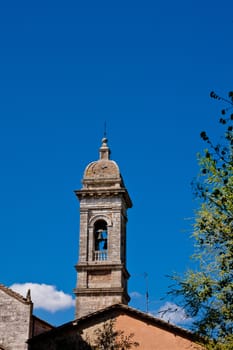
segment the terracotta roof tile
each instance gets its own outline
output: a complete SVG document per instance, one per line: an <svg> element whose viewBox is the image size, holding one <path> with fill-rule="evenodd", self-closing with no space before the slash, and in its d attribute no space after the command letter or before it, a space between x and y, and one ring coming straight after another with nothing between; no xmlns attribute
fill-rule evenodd
<svg viewBox="0 0 233 350"><path fill-rule="evenodd" d="M198 340L196 335L190 331L155 317L154 316L122 304L114 304L114 305L107 307L103 309L77 319L57 327L49 331L30 339L28 343L33 342L34 339L38 337L45 337L50 336L55 333L63 332L71 328L76 327L77 331L80 327L82 328L85 324L94 320L98 323L98 318L108 314L112 312L116 312L120 314L127 314L140 320L146 322L175 334L183 337L189 340L195 341Z"/></svg>

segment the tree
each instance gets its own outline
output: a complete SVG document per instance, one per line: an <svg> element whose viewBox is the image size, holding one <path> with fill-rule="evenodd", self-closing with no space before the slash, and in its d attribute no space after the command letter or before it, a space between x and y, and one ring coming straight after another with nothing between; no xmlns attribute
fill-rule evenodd
<svg viewBox="0 0 233 350"><path fill-rule="evenodd" d="M124 331L115 329L115 321L116 320L112 319L103 324L103 326L95 330L95 336L93 349L98 350L118 350L116 349L122 350L131 349L140 346L138 345L140 344L133 340L134 335L135 334L131 333L130 334L125 336Z"/></svg>
<svg viewBox="0 0 233 350"><path fill-rule="evenodd" d="M194 193L201 203L196 213L194 227L193 237L195 241L195 252L193 256L198 265L197 270L188 270L183 277L176 275L172 277L176 282L172 287L171 294L181 297L183 306L189 316L193 318L193 330L210 341L207 348L219 350L226 349L233 349L233 234L233 114L229 113L233 106L233 92L229 93L229 99L222 98L212 92L211 97L218 100L222 100L229 105L222 111L222 115L219 121L224 129L224 135L219 144L213 143L205 131L201 133L202 139L207 143L207 147L202 154L198 155L200 171L198 176L194 183Z"/></svg>

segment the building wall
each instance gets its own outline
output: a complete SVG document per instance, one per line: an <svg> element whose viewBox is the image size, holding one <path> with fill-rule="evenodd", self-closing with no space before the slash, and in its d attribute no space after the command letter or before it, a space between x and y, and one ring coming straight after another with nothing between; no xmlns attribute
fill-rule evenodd
<svg viewBox="0 0 233 350"><path fill-rule="evenodd" d="M91 312L95 312L106 307L106 305L112 305L117 304L122 302L122 295L105 295L102 291L102 296L101 296L94 294L92 296L91 292L90 295L79 296L76 300L76 306L78 310L80 310L79 316L80 315L82 311L82 315L81 316L90 314Z"/></svg>
<svg viewBox="0 0 233 350"><path fill-rule="evenodd" d="M132 347L132 350L199 350L204 349L197 344L181 336L145 322L134 318L127 315L120 315L116 317L115 328L121 331L123 331L125 336L130 335L131 333L135 334L131 340L140 344L136 347ZM83 338L86 340L92 340L90 344L94 345L95 334L95 330L102 327L105 320L95 325L91 326L83 330L82 331Z"/></svg>
<svg viewBox="0 0 233 350"><path fill-rule="evenodd" d="M4 291L0 290L0 346L7 350L25 350L28 348L26 342L29 337L31 316L32 303L25 303L9 295Z"/></svg>
<svg viewBox="0 0 233 350"><path fill-rule="evenodd" d="M131 341L139 343L139 347L132 346L131 350L204 350L199 345L189 340L188 336L179 335L178 332L173 329L173 331L169 330L169 324L167 325L167 329L154 325L147 321L124 314L117 315L113 313L106 315L104 314L100 317L98 319L94 316L80 324L79 321L75 322L67 328L58 329L33 339L32 338L30 350L92 350L88 345L89 344L95 348L96 333L94 332L98 329L102 329L104 322L107 322L111 319L116 320L115 325L115 329L124 332L124 336L130 335L132 332L134 335Z"/></svg>
<svg viewBox="0 0 233 350"><path fill-rule="evenodd" d="M74 331L63 332L57 333L59 334L54 334L52 333L50 337L40 337L37 341L30 344L29 347L30 350L92 350L89 346L76 331L72 330Z"/></svg>
<svg viewBox="0 0 233 350"><path fill-rule="evenodd" d="M106 187L104 195L84 197L80 201L80 229L79 252L79 261L76 267L78 274L77 282L75 291L76 297L76 313L75 318L79 318L109 306L116 304L128 304L129 299L127 288L127 281L129 276L126 270L126 259L125 255L126 247L126 226L127 220L126 213L127 207L121 193L117 193L117 188L113 194L111 188ZM94 238L94 231L95 223L99 220L103 220L107 223L108 239L107 260L94 260L94 254L95 247Z"/></svg>
<svg viewBox="0 0 233 350"><path fill-rule="evenodd" d="M117 317L116 326L119 330L124 330L125 334L135 333L133 340L138 342L139 346L135 349L140 350L196 350L201 349L201 347L189 340L176 334L160 328L151 325L141 321L137 319L132 318L126 315L121 315Z"/></svg>
<svg viewBox="0 0 233 350"><path fill-rule="evenodd" d="M38 317L33 316L32 319L32 330L31 335L34 336L35 336L50 330L55 328L46 322L42 320L37 318Z"/></svg>

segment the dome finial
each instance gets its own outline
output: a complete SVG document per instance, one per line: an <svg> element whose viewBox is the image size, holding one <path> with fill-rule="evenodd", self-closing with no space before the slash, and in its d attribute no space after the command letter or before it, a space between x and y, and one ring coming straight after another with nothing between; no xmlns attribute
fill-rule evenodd
<svg viewBox="0 0 233 350"><path fill-rule="evenodd" d="M102 139L102 144L99 150L100 152L100 159L107 160L109 160L110 156L110 150L107 143L108 141L108 139L104 136Z"/></svg>

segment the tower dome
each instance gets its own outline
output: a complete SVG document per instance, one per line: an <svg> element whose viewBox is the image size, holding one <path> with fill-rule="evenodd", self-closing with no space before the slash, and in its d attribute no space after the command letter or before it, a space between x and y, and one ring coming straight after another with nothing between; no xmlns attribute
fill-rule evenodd
<svg viewBox="0 0 233 350"><path fill-rule="evenodd" d="M116 162L110 159L110 150L107 143L108 141L105 136L102 140L102 144L99 150L99 159L88 164L84 172L83 181L83 188L101 188L105 187L110 188L124 188L124 184L120 172L119 168Z"/></svg>

